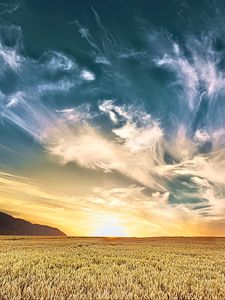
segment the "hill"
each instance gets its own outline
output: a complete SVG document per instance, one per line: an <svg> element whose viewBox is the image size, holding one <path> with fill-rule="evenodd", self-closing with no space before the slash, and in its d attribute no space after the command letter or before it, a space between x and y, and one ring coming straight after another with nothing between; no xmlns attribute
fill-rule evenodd
<svg viewBox="0 0 225 300"><path fill-rule="evenodd" d="M63 232L56 228L45 225L33 224L25 220L17 218L15 218L7 214L0 212L0 235L21 235L42 236L66 236Z"/></svg>

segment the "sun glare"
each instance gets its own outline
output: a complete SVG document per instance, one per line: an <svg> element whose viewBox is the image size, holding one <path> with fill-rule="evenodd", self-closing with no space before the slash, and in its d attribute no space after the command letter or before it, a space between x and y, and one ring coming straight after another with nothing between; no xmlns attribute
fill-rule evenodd
<svg viewBox="0 0 225 300"><path fill-rule="evenodd" d="M102 216L100 217L97 225L93 233L94 236L117 237L122 237L127 236L126 230L122 224L120 219L114 216L105 215L107 216Z"/></svg>

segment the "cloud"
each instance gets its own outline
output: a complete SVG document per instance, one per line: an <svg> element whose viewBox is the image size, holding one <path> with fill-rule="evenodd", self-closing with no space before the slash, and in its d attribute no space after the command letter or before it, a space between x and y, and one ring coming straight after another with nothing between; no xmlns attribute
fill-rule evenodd
<svg viewBox="0 0 225 300"><path fill-rule="evenodd" d="M207 218L200 213L200 211L194 210L183 203L179 203L171 205L170 200L170 194L167 192L158 192L150 193L143 187L132 185L127 187L117 187L113 188L105 187L98 187L94 188L93 193L86 196L85 200L88 204L89 208L98 215L102 212L106 215L110 212L111 215L115 215L122 220L122 223L127 230L129 235L134 236L170 235L180 235L205 235L210 234L215 235L219 232L224 235L224 231L223 227L224 221L224 217L215 219L215 217Z"/></svg>
<svg viewBox="0 0 225 300"><path fill-rule="evenodd" d="M14 12L14 11L18 10L21 5L21 2L18 0L12 0L14 1L10 1L10 3L2 1L0 4L0 15L9 14Z"/></svg>
<svg viewBox="0 0 225 300"><path fill-rule="evenodd" d="M111 65L111 64L105 57L97 56L95 60L96 63L99 64L107 65Z"/></svg>
<svg viewBox="0 0 225 300"><path fill-rule="evenodd" d="M113 131L120 139L124 141L124 146L132 152L137 153L141 151L145 152L151 150L151 151L154 156L155 157L160 156L157 152L157 146L160 142L163 136L163 132L158 123L154 122L143 128L138 128L135 124L131 123L128 123L122 127L118 129L114 129ZM159 151L161 147L158 147Z"/></svg>
<svg viewBox="0 0 225 300"><path fill-rule="evenodd" d="M21 101L23 101L23 93L19 91L19 92L16 93L8 97L7 101L9 102L6 104L6 108L10 108L14 107Z"/></svg>
<svg viewBox="0 0 225 300"><path fill-rule="evenodd" d="M152 192L146 188L138 185L122 186L103 185L94 187L91 192L85 192L74 195L66 194L63 186L48 184L23 177L4 172L0 172L0 184L1 192L0 199L1 209L18 217L25 218L33 222L40 223L45 223L50 225L59 227L64 230L69 234L89 235L94 234L94 229L98 224L98 219L103 220L103 216L114 216L125 230L129 236L170 235L206 235L208 234L215 235L219 234L224 235L224 198L219 201L215 196L211 185L205 180L195 177L192 178L193 182L202 188L202 192L206 189L210 206L210 212L204 209L195 210L185 203L178 203L174 204L170 202L170 193L158 191ZM203 215L207 211L208 216ZM102 224L103 228L108 224Z"/></svg>
<svg viewBox="0 0 225 300"><path fill-rule="evenodd" d="M42 58L42 61L46 62L46 65L45 65L52 73L56 73L60 71L69 72L75 71L74 70L78 67L74 60L71 58L62 53L54 51L52 51L44 54Z"/></svg>
<svg viewBox="0 0 225 300"><path fill-rule="evenodd" d="M157 184L149 172L151 166L146 166L144 155L144 153L133 153L129 151L125 145L118 142L109 140L104 134L87 125L71 133L61 133L57 137L57 132L52 132L50 136L54 137L49 139L46 146L50 154L59 159L63 163L73 162L78 164L83 167L93 169L99 169L105 172L117 171L125 175L146 185L151 186ZM146 152L145 157L147 158L148 154Z"/></svg>
<svg viewBox="0 0 225 300"><path fill-rule="evenodd" d="M114 106L113 102L103 102L100 106L100 111L102 111L110 117L110 111L120 111L117 114L117 124L122 124L116 129L111 130L115 134L114 139L110 138L98 129L86 124L78 127L72 131L64 132L59 135L55 132L49 133L48 137L54 136L54 140L48 139L46 146L50 154L57 158L63 164L70 162L74 163L86 168L108 172L116 171L150 188L154 191L175 196L184 205L179 206L180 213L187 210L195 212L189 214L192 216L199 215L223 217L223 208L225 187L224 185L225 179L223 170L225 162L224 157L223 150L213 152L209 154L198 154L198 145L211 137L202 132L198 133L195 141L188 139L185 129L181 126L176 135L171 141L166 139L159 123L153 120L150 115L143 115L143 113L131 110L129 108ZM187 188L179 189L170 187L170 183L181 180L182 177L191 178L191 183L186 181ZM165 153L169 153L173 161L172 165L165 162ZM192 198L198 199L197 203L190 204ZM172 203L167 203L167 207L163 208L168 212L168 207L173 205ZM155 197L156 201L160 202L163 197ZM101 201L99 198L94 201ZM143 203L138 202L142 207ZM187 198L188 203L185 202Z"/></svg>
<svg viewBox="0 0 225 300"><path fill-rule="evenodd" d="M185 94L187 100L191 109L195 109L201 99L201 96L205 94L211 99L215 98L224 91L225 85L225 78L222 71L218 67L218 53L212 49L212 43L210 38L204 38L200 41L193 37L186 40L186 47L190 53L190 57L188 58L178 44L171 39L170 40L170 44L171 46L167 52L161 57L154 59L155 63L160 67L163 67L172 72L176 75L176 80L173 84L180 86L183 92L181 95Z"/></svg>
<svg viewBox="0 0 225 300"><path fill-rule="evenodd" d="M7 172L0 171L0 203L1 211L11 214L16 217L24 218L30 222L44 224L59 228L68 234L77 235L86 235L90 234L90 225L87 216L83 212L82 197L68 194L57 184L51 183L47 184L40 180L33 180L33 179L15 175Z"/></svg>
<svg viewBox="0 0 225 300"><path fill-rule="evenodd" d="M31 112L28 105L25 111L30 118L29 125L21 119L13 118L14 122L18 121L18 126L23 127L35 137L37 137L39 141L56 161L63 164L74 163L86 168L106 172L118 172L158 192L177 196L179 192L179 199L195 197L199 199L198 205L183 206L182 210L194 210L200 214L219 217L224 199L223 192L225 179L223 175L224 155L221 149L208 154L198 154L198 144L210 139L214 144L213 136L218 137L216 133L211 137L203 132L198 133L195 141L188 139L185 128L180 127L176 135L171 141L166 139L159 122L155 120L148 114L135 107L118 106L111 102L103 102L99 106L99 114L103 113L109 116L111 111L115 112L117 120L116 127L112 129L113 138L95 126L87 122L92 119L88 108L58 110L56 113L37 109ZM184 191L169 188L167 183L176 181L183 176L190 177L197 191L188 193ZM167 164L165 160L166 151L173 159L173 164ZM201 179L208 184L207 189L202 187ZM198 207L199 203L205 207Z"/></svg>
<svg viewBox="0 0 225 300"><path fill-rule="evenodd" d="M134 218L144 226L154 228L155 233L186 232L185 228L190 225L190 232L203 232L197 228L202 223L208 230L219 227L224 221L225 183L224 125L222 100L218 97L223 96L225 80L220 57L213 47L211 37L198 38L191 36L185 38L185 44L174 41L170 35L158 32L148 33L151 46L145 51L137 51L125 43L119 43L117 38L103 26L98 15L94 12L101 34L99 39L88 29L75 22L82 37L91 46L90 57L102 69L98 81L94 73L80 65L75 59L59 51L46 51L39 60L24 55L20 28L16 26L9 26L7 35L12 44L9 48L1 35L0 44L0 59L3 67L0 73L2 82L8 82L7 74L12 74L16 81L7 91L2 88L0 93L1 123L4 129L4 122L18 128L30 136L41 145L44 153L51 161L62 165L73 164L85 169L95 171L96 177L101 172L114 174L134 184L125 188L116 187L100 188L89 195L79 195L76 202L73 197L66 197L40 187L34 183L1 174L1 185L4 193L25 195L28 206L28 199L37 197L40 204L46 207L58 205L61 209L71 207L73 200L80 209L91 209L98 206L103 210L123 208L127 214L131 213ZM155 106L155 97L151 89L151 70L162 69L172 76L168 77L168 88L174 92ZM87 203L86 207L79 207L79 201ZM136 70L142 75L139 81L136 75ZM157 87L157 97L162 89ZM147 97L143 101L139 100L143 95ZM137 69L133 69L132 65L138 65ZM167 224L171 224L167 231ZM6 30L0 26L0 30ZM58 201L62 201L61 207Z"/></svg>
<svg viewBox="0 0 225 300"><path fill-rule="evenodd" d="M131 108L127 110L123 107L116 106L111 102L111 111L105 101L99 105L99 109L110 116L110 112L116 111L118 122L122 119L125 123L121 127L112 130L112 134L114 134L114 138L110 138L101 130L87 123L81 124L74 123L72 127L58 126L49 130L46 134L46 138L43 139L43 143L50 154L54 156L64 164L71 162L76 163L83 167L93 169L99 169L105 172L117 171L150 187L157 185L160 186L156 181L151 170L153 166L163 161L163 151L162 147L163 133L158 123L152 119L149 115ZM71 111L66 111L66 113L71 113ZM71 118L75 121L77 118Z"/></svg>
<svg viewBox="0 0 225 300"><path fill-rule="evenodd" d="M89 104L84 104L86 105L82 105L76 108L67 108L59 110L55 110L58 114L57 118L59 118L63 119L70 124L78 124L83 122L84 123L93 119L99 114L92 112L91 107Z"/></svg>
<svg viewBox="0 0 225 300"><path fill-rule="evenodd" d="M118 121L116 113L117 113L116 108L112 100L106 100L102 101L99 105L99 110L103 112L104 113L108 114L110 118L113 123L117 123Z"/></svg>
<svg viewBox="0 0 225 300"><path fill-rule="evenodd" d="M95 80L95 74L87 70L82 70L81 74L81 78L82 78L87 81L91 81Z"/></svg>
<svg viewBox="0 0 225 300"><path fill-rule="evenodd" d="M0 60L1 66L0 77L4 77L6 72L9 70L16 73L17 75L21 68L22 64L24 63L24 59L22 55L20 53L23 46L22 45L21 39L22 35L22 32L19 26L13 25L0 25L0 31L4 33L2 35L1 33L0 44ZM8 39L13 45L13 47L11 47L7 46L7 42L6 35ZM14 35L17 35L17 38L15 40Z"/></svg>

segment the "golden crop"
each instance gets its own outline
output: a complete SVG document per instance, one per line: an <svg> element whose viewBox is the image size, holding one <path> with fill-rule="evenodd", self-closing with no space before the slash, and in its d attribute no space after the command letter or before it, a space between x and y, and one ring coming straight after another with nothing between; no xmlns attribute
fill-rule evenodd
<svg viewBox="0 0 225 300"><path fill-rule="evenodd" d="M101 299L115 299L166 300L170 299L185 300L202 300L225 299L225 239L219 238L148 238L144 239L106 238L42 238L20 237L0 237L0 300L42 300Z"/></svg>

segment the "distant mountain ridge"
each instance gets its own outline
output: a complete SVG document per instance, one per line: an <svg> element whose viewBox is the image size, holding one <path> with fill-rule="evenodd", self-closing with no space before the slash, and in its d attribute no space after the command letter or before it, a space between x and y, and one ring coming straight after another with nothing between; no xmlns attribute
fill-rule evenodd
<svg viewBox="0 0 225 300"><path fill-rule="evenodd" d="M66 236L66 234L59 230L59 229L45 225L33 224L25 220L17 218L15 218L5 213L0 212L0 235L21 235L42 236Z"/></svg>

